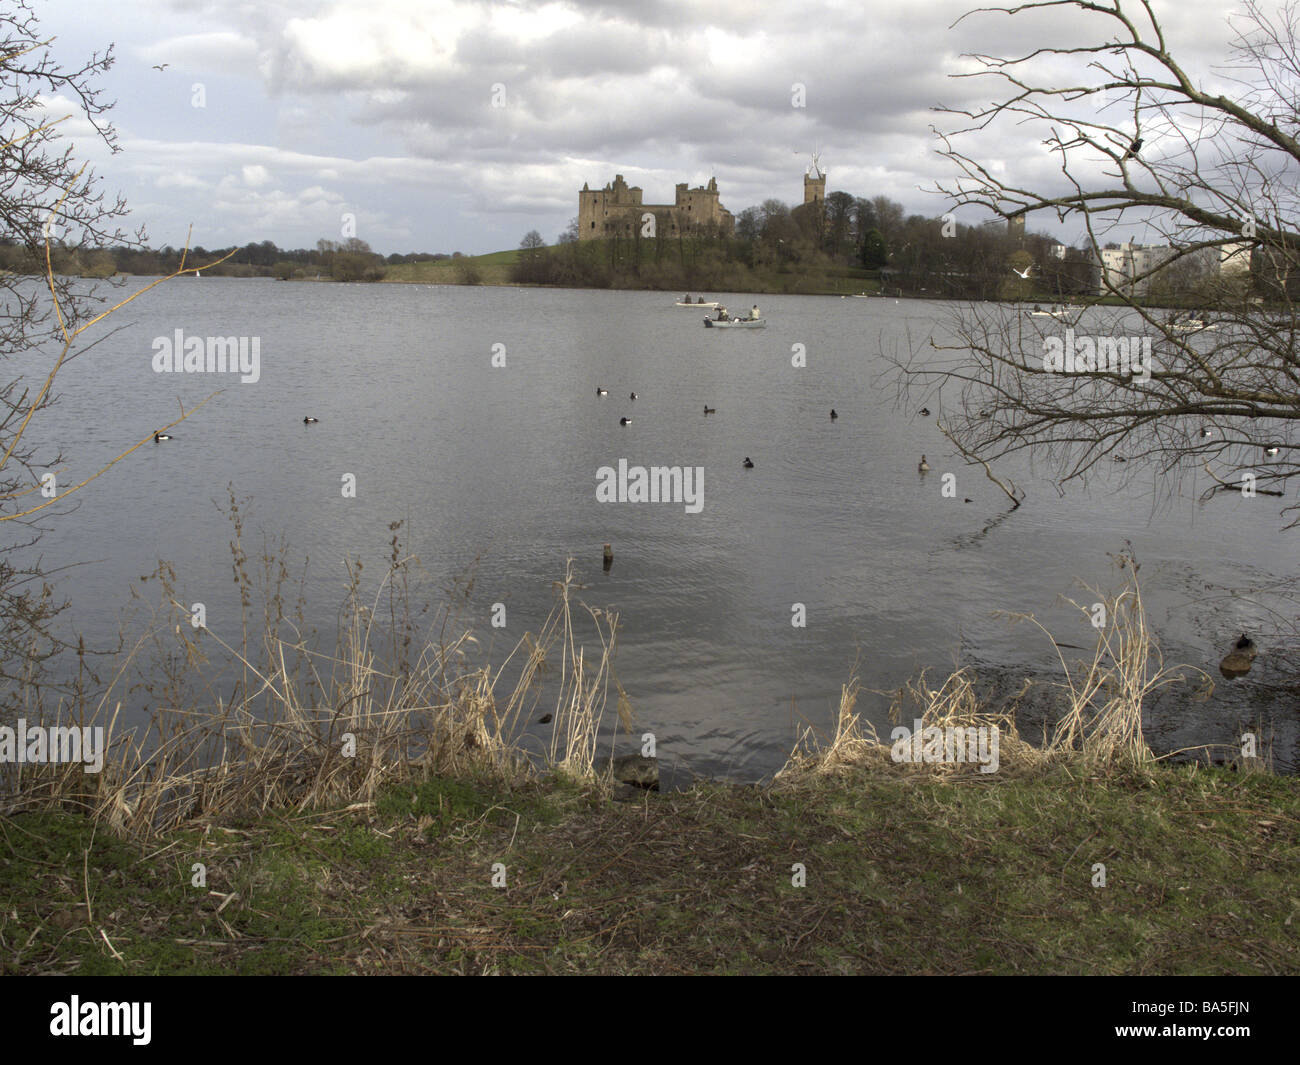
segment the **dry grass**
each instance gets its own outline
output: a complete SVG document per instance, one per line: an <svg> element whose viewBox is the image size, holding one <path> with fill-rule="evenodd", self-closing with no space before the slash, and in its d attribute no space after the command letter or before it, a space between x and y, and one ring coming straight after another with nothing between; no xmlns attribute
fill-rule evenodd
<svg viewBox="0 0 1300 1065"><path fill-rule="evenodd" d="M296 811L372 803L385 785L428 775L478 774L518 780L535 769L523 750L522 730L540 699L548 696L547 674L558 664L550 745L538 759L568 776L598 784L597 747L611 684L619 694L618 716L630 727L630 709L612 668L618 616L583 604L572 559L555 587L555 604L538 634L522 636L498 666L488 663L466 617L467 592L453 593L422 639L408 599L409 570L418 561L402 554L395 524L389 567L373 594L363 598L360 562L352 562L335 651L323 653L307 629L301 595L294 606L284 544L263 550L260 567L249 565L239 503L231 496L233 562L244 616L234 640L207 626L197 630L177 593L174 573L164 564L156 573L163 594L146 636L134 644L97 700L83 700L72 716L62 706L55 715L64 724L106 728L108 751L100 774L85 773L81 764L0 766L3 813L58 807L80 809L117 834L148 838L187 821L284 809ZM125 688L151 701L149 725L123 730L119 718ZM261 599L261 616L254 622L252 603Z"/></svg>
<svg viewBox="0 0 1300 1065"><path fill-rule="evenodd" d="M890 719L909 726L918 719L924 729L998 729L1000 765L1012 770L1041 770L1051 763L1070 762L1090 770L1136 770L1154 759L1142 733L1142 706L1149 695L1161 687L1187 680L1185 671L1197 674L1210 686L1209 676L1191 666L1168 668L1147 625L1135 561L1127 554L1115 558L1124 578L1121 588L1110 593L1084 586L1095 597L1091 603L1069 602L1089 619L1098 635L1090 660L1070 663L1062 646L1034 616L1021 613L1005 617L1036 626L1053 645L1064 677L1053 686L1059 711L1054 728L1041 747L1022 739L1016 726L1016 707L1032 682L1027 680L1019 693L1000 709L991 710L977 688L978 679L969 667L960 668L947 676L937 689L931 686L925 671L891 694ZM870 722L864 724L854 710L861 688L855 672L849 683L842 687L834 735L824 744L811 729L805 730L778 778L795 782L864 765L894 767L893 747L881 741ZM928 775L947 775L971 769L971 762L937 761L907 764Z"/></svg>

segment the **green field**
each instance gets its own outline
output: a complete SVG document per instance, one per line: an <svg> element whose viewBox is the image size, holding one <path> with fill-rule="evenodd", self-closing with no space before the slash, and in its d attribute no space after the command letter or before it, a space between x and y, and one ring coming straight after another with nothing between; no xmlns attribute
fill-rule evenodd
<svg viewBox="0 0 1300 1065"><path fill-rule="evenodd" d="M463 256L457 259L433 260L387 266L386 282L427 284L480 284L497 285L510 283L510 268L518 258L519 250L514 249L475 256ZM476 273L478 280L472 280Z"/></svg>

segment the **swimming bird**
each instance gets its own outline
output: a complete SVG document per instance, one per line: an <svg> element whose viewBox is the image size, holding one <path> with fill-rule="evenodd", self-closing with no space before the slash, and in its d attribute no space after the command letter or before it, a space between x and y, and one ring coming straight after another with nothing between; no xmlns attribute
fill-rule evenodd
<svg viewBox="0 0 1300 1065"><path fill-rule="evenodd" d="M1232 678L1244 675L1250 671L1253 661L1257 655L1257 650L1254 643L1244 632L1236 642L1232 651L1222 659L1219 667L1222 674L1226 677Z"/></svg>
<svg viewBox="0 0 1300 1065"><path fill-rule="evenodd" d="M923 473L931 470L924 454L918 466L918 471Z"/></svg>
<svg viewBox="0 0 1300 1065"><path fill-rule="evenodd" d="M632 418L624 416L620 418L619 425L624 426L630 424Z"/></svg>
<svg viewBox="0 0 1300 1065"><path fill-rule="evenodd" d="M744 468L754 468L754 464L750 458L746 457L742 464Z"/></svg>
<svg viewBox="0 0 1300 1065"><path fill-rule="evenodd" d="M709 407L707 404L704 407L704 414L706 415L716 413L716 408Z"/></svg>
<svg viewBox="0 0 1300 1065"><path fill-rule="evenodd" d="M834 420L838 418L838 414L833 407L830 412L830 419Z"/></svg>
<svg viewBox="0 0 1300 1065"><path fill-rule="evenodd" d="M1266 456L1276 456L1280 450L1279 446L1275 445L1271 445L1263 449Z"/></svg>
<svg viewBox="0 0 1300 1065"><path fill-rule="evenodd" d="M637 398L637 393L631 391L630 396L630 400L634 402Z"/></svg>
<svg viewBox="0 0 1300 1065"><path fill-rule="evenodd" d="M318 418L310 416L305 416L303 420L304 424L314 424L318 422Z"/></svg>
<svg viewBox="0 0 1300 1065"><path fill-rule="evenodd" d="M596 389L597 396L608 396L608 390L598 386Z"/></svg>
<svg viewBox="0 0 1300 1065"><path fill-rule="evenodd" d="M1120 463L1126 462L1127 460L1124 456L1120 455L1116 455L1112 458L1115 462Z"/></svg>
<svg viewBox="0 0 1300 1065"><path fill-rule="evenodd" d="M155 431L153 438L155 443L172 440L173 439L170 435L164 434L159 431Z"/></svg>
<svg viewBox="0 0 1300 1065"><path fill-rule="evenodd" d="M1199 434L1203 438L1210 438L1213 434L1213 429L1209 427L1202 427Z"/></svg>
<svg viewBox="0 0 1300 1065"><path fill-rule="evenodd" d="M923 417L928 417L931 413L928 408L922 407L918 413Z"/></svg>

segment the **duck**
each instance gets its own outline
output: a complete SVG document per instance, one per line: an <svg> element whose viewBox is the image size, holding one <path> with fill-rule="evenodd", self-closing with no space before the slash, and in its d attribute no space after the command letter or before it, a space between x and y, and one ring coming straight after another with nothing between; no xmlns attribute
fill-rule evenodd
<svg viewBox="0 0 1300 1065"><path fill-rule="evenodd" d="M172 440L173 438L169 435L156 430L153 435L153 439L155 443Z"/></svg>
<svg viewBox="0 0 1300 1065"><path fill-rule="evenodd" d="M1263 449L1266 456L1276 456L1280 451L1280 447L1276 445L1271 445Z"/></svg>
<svg viewBox="0 0 1300 1065"><path fill-rule="evenodd" d="M636 392L630 392L630 401L634 401L638 398Z"/></svg>
<svg viewBox="0 0 1300 1065"><path fill-rule="evenodd" d="M832 421L838 418L838 414L833 407L830 412L830 417Z"/></svg>
<svg viewBox="0 0 1300 1065"><path fill-rule="evenodd" d="M922 473L930 471L930 468L925 455L922 455L920 462L918 465L918 471Z"/></svg>
<svg viewBox="0 0 1300 1065"><path fill-rule="evenodd" d="M314 424L318 423L318 418L310 416L305 416L303 420L303 424Z"/></svg>
<svg viewBox="0 0 1300 1065"><path fill-rule="evenodd" d="M929 417L931 413L928 407L922 407L918 413L923 417Z"/></svg>
<svg viewBox="0 0 1300 1065"><path fill-rule="evenodd" d="M750 458L746 457L742 464L744 468L754 468L754 464Z"/></svg>
<svg viewBox="0 0 1300 1065"><path fill-rule="evenodd" d="M1113 461L1119 463L1123 463L1127 461L1126 457L1122 455L1116 455L1113 457Z"/></svg>
<svg viewBox="0 0 1300 1065"><path fill-rule="evenodd" d="M716 413L717 408L710 407L706 404L704 407L704 414L706 415Z"/></svg>
<svg viewBox="0 0 1300 1065"><path fill-rule="evenodd" d="M608 390L598 386L596 389L597 396L608 396Z"/></svg>
<svg viewBox="0 0 1300 1065"><path fill-rule="evenodd" d="M626 426L630 424L632 419L625 416L620 418L619 423L622 426Z"/></svg>
<svg viewBox="0 0 1300 1065"><path fill-rule="evenodd" d="M1232 678L1242 676L1250 671L1253 661L1257 655L1257 649L1252 639L1243 633L1236 642L1232 651L1224 657L1219 666L1221 672L1225 677Z"/></svg>
<svg viewBox="0 0 1300 1065"><path fill-rule="evenodd" d="M1202 427L1199 433L1201 438L1210 438L1213 434L1213 429L1209 427Z"/></svg>

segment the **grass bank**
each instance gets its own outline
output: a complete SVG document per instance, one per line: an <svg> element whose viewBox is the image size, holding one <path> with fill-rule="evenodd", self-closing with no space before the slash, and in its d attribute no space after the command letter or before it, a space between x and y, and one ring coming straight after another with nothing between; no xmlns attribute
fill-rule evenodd
<svg viewBox="0 0 1300 1065"><path fill-rule="evenodd" d="M431 777L386 789L372 803L309 812L270 808L258 816L196 822L151 845L118 839L69 810L33 812L0 822L0 972L73 974L252 973L974 973L1188 974L1300 972L1300 795L1290 779L1188 767L1117 776L1084 775L1059 768L995 782L873 767L774 789L712 783L623 803L559 779L509 786L498 781ZM794 863L806 868L806 886L792 886ZM1096 862L1106 866L1106 886L1094 886ZM195 862L206 866L206 884L194 886ZM492 886L495 863L504 867L504 887Z"/></svg>

